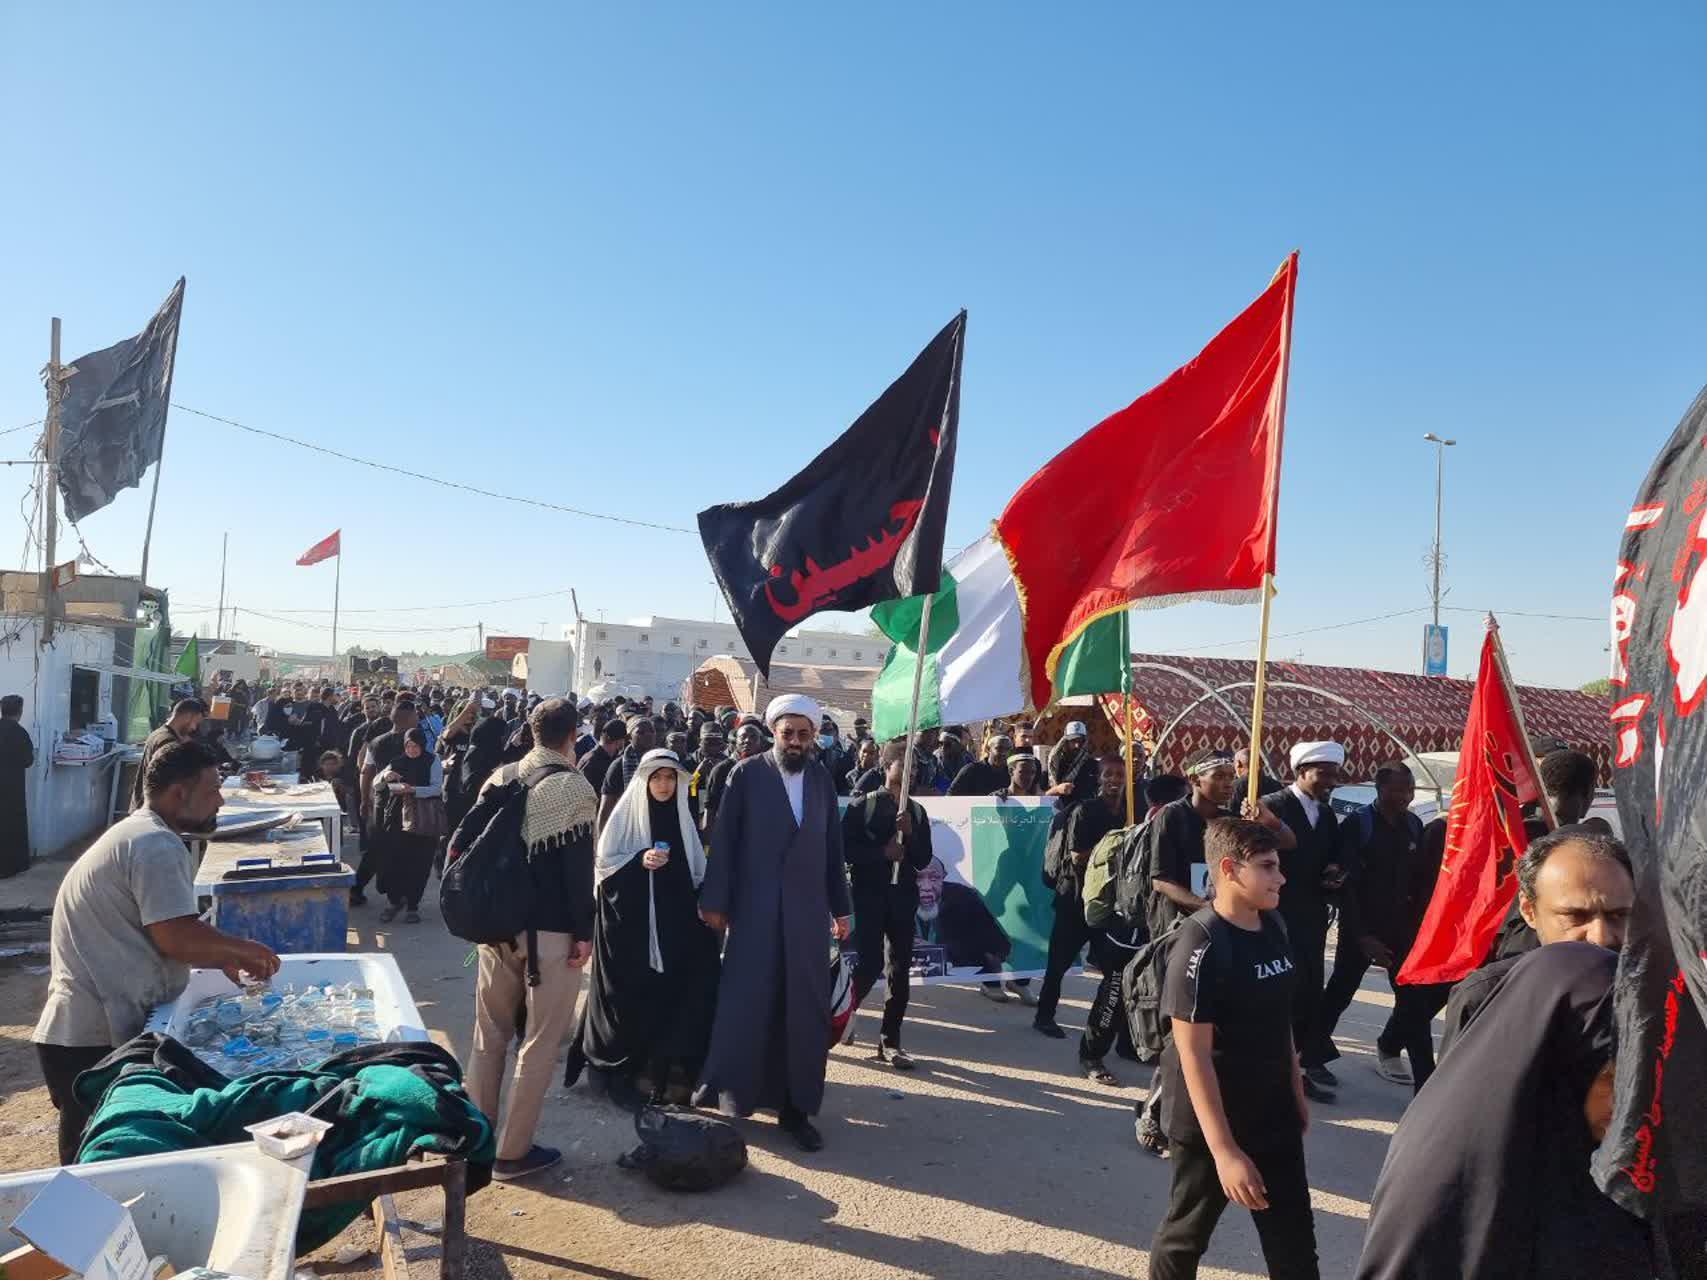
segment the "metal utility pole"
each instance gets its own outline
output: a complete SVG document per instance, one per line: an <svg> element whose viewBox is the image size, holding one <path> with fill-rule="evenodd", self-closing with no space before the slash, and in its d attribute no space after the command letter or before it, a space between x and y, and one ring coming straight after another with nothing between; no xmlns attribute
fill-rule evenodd
<svg viewBox="0 0 1707 1280"><path fill-rule="evenodd" d="M52 642L55 625L55 606L57 593L54 582L57 524L58 441L60 424L60 407L63 391L60 357L61 341L61 319L55 316L51 320L50 353L47 384L48 405L44 437L46 488L44 499L44 563L40 589L44 612L40 643L45 646Z"/></svg>
<svg viewBox="0 0 1707 1280"><path fill-rule="evenodd" d="M223 628L225 597L228 542L229 535L227 531L222 536L222 551L221 572L215 635L216 639L223 637Z"/></svg>
<svg viewBox="0 0 1707 1280"><path fill-rule="evenodd" d="M1456 445L1456 440L1443 438L1431 432L1425 434L1423 439L1437 446L1436 514L1434 544L1431 559L1432 578L1431 593L1433 623L1437 628L1440 624L1441 578L1443 562L1442 539L1443 478L1445 449Z"/></svg>

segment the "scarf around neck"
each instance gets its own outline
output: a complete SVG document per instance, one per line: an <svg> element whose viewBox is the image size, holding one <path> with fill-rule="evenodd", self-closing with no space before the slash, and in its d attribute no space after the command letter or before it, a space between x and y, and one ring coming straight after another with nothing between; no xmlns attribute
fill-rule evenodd
<svg viewBox="0 0 1707 1280"><path fill-rule="evenodd" d="M516 765L513 777L524 778L541 767L556 765L567 770L541 779L528 793L523 823L523 837L530 854L569 843L592 832L597 818L598 798L591 785L566 755L537 745Z"/></svg>

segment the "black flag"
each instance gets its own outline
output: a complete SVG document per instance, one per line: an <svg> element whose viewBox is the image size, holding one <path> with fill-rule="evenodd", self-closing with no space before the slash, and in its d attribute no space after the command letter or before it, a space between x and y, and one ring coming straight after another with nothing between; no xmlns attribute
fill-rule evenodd
<svg viewBox="0 0 1707 1280"><path fill-rule="evenodd" d="M1703 390L1660 453L1628 514L1617 563L1612 609L1614 765L1621 828L1635 868L1636 895L1618 971L1616 998L1618 1041L1613 1122L1594 1164L1598 1182L1618 1203L1658 1224L1681 1252L1699 1251L1701 1214L1707 1207L1707 865L1707 558L1707 393Z"/></svg>
<svg viewBox="0 0 1707 1280"><path fill-rule="evenodd" d="M768 677L773 648L790 627L823 610L855 610L883 601L938 591L956 444L966 312L962 311L932 340L907 370L837 439L798 474L764 499L712 507L697 517L705 548L734 620L760 670Z"/></svg>
<svg viewBox="0 0 1707 1280"><path fill-rule="evenodd" d="M73 361L60 408L59 483L67 517L74 522L108 505L122 488L138 486L147 468L161 458L185 281L182 277L141 334Z"/></svg>

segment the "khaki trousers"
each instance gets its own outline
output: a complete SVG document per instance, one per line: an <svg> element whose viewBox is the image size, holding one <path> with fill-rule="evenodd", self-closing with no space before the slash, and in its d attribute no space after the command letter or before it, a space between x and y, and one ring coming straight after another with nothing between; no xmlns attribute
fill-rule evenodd
<svg viewBox="0 0 1707 1280"><path fill-rule="evenodd" d="M556 1071L559 1052L572 1024L583 971L569 967L570 937L564 933L539 932L536 937L541 982L533 988L526 984L526 935L518 935L514 948L480 944L472 1052L466 1082L468 1095L497 1128L497 1159L512 1160L524 1157L531 1148L546 1093ZM516 1014L526 1000L526 1035L517 1053L507 1110L499 1126L499 1100L508 1049L516 1034Z"/></svg>

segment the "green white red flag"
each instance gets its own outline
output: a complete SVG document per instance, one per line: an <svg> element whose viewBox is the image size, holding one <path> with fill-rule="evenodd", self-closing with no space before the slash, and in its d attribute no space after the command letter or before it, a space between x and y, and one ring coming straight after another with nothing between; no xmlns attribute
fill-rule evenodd
<svg viewBox="0 0 1707 1280"><path fill-rule="evenodd" d="M1265 290L1194 358L1155 388L1084 434L1021 486L989 532L946 566L942 592L934 600L921 701L921 728L1043 707L1068 694L1118 691L1127 688L1129 657L1124 611L1193 601L1254 602L1274 564L1285 381L1298 264L1294 253ZM874 735L904 734L918 631L918 601L899 601L873 610L873 619L897 644L874 692Z"/></svg>

